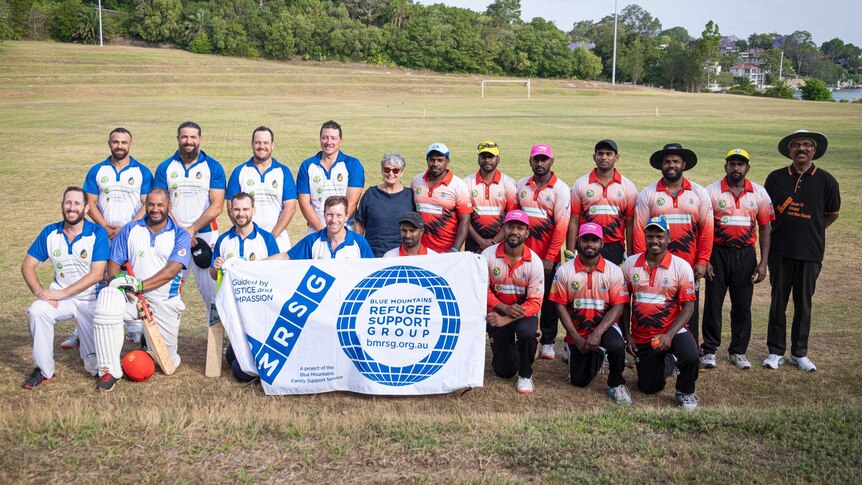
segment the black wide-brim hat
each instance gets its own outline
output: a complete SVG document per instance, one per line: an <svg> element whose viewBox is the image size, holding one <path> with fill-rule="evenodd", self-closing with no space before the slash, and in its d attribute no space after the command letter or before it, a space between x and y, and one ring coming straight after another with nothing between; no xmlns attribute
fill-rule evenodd
<svg viewBox="0 0 862 485"><path fill-rule="evenodd" d="M816 150L812 160L817 160L825 154L828 146L828 141L825 135L821 133L804 130L799 130L786 136L779 142L778 147L779 153L788 158L791 158L789 151L789 146L794 140L802 138L815 140L816 146Z"/></svg>
<svg viewBox="0 0 862 485"><path fill-rule="evenodd" d="M194 263L199 267L203 269L210 268L212 256L212 251L208 243L201 238L197 237L197 245L193 247L191 253Z"/></svg>
<svg viewBox="0 0 862 485"><path fill-rule="evenodd" d="M672 143L664 146L663 149L652 154L650 158L650 165L657 170L661 170L663 158L667 155L678 155L684 160L685 164L684 170L689 170L697 164L697 155L691 150L683 148L679 143Z"/></svg>

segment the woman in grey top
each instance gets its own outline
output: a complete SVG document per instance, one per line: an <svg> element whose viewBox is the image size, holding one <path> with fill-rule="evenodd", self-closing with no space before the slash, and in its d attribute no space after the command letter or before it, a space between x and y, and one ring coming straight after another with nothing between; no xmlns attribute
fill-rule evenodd
<svg viewBox="0 0 862 485"><path fill-rule="evenodd" d="M381 161L381 173L383 182L375 186L370 187L363 195L356 210L354 231L364 235L371 247L375 257L381 257L389 250L399 246L401 242L399 221L405 212L414 211L413 193L401 183L407 163L401 154L385 154Z"/></svg>

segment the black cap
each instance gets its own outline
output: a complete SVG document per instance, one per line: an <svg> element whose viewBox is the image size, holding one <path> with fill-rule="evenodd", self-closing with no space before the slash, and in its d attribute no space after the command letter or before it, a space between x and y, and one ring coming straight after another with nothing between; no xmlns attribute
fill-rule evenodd
<svg viewBox="0 0 862 485"><path fill-rule="evenodd" d="M596 144L594 148L594 152L599 150L601 148L610 148L613 152L618 154L618 147L616 143L612 140L608 139L605 139L600 141Z"/></svg>
<svg viewBox="0 0 862 485"><path fill-rule="evenodd" d="M200 268L205 269L210 267L212 258L212 250L207 242L205 242L202 238L198 237L196 239L197 244L193 247L191 252L194 263Z"/></svg>
<svg viewBox="0 0 862 485"><path fill-rule="evenodd" d="M415 212L405 212L402 216L399 222L402 223L408 223L419 229L423 229L425 225L421 215Z"/></svg>

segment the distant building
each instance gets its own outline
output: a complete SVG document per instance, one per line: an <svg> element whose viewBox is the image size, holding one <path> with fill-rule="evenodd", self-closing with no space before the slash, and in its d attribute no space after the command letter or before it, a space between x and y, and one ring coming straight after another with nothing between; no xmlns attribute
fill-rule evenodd
<svg viewBox="0 0 862 485"><path fill-rule="evenodd" d="M735 77L746 77L750 79L757 88L763 88L766 83L766 73L764 72L759 64L747 63L739 63L741 64L736 64L730 67L729 72Z"/></svg>

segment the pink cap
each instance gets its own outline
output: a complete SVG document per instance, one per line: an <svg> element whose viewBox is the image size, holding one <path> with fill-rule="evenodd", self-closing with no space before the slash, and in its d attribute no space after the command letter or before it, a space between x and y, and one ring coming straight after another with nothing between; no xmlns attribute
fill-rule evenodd
<svg viewBox="0 0 862 485"><path fill-rule="evenodd" d="M520 210L512 210L505 215L504 224L514 221L519 222L528 226L529 226L529 218L526 213Z"/></svg>
<svg viewBox="0 0 862 485"><path fill-rule="evenodd" d="M538 155L543 155L551 158L553 157L553 153L552 149L549 145L545 144L537 144L532 147L530 154L530 159Z"/></svg>
<svg viewBox="0 0 862 485"><path fill-rule="evenodd" d="M578 238L582 237L586 235L591 235L595 236L600 239L603 239L603 230L601 226L597 224L593 223L588 223L581 225L579 229Z"/></svg>

